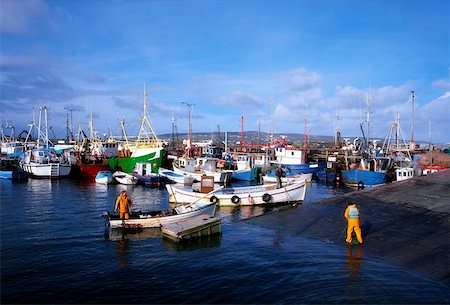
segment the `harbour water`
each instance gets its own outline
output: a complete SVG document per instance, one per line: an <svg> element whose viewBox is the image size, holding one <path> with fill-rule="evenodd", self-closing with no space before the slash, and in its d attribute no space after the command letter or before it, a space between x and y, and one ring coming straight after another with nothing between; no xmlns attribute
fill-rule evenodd
<svg viewBox="0 0 450 305"><path fill-rule="evenodd" d="M1 304L29 303L76 304L94 303L101 304L144 304L167 303L249 304L324 303L448 303L450 299L450 288L419 274L397 267L365 254L363 246L347 247L314 239L290 235L286 230L274 230L260 227L247 218L278 211L255 207L246 207L241 209L221 208L218 212L222 219L222 235L209 240L180 245L162 239L159 230L147 230L138 234L123 235L106 229L101 215L104 210L112 210L115 199L122 189L128 189L137 209L148 210L168 207L168 196L165 190L118 185L100 186L91 181L66 179L60 180L29 179L25 182L0 181L1 225ZM304 205L324 198L341 194L344 190L318 183L310 183Z"/></svg>

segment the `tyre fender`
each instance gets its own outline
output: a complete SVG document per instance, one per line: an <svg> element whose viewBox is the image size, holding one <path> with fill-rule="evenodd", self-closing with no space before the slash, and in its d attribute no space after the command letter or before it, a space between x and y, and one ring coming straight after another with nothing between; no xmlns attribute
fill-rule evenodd
<svg viewBox="0 0 450 305"><path fill-rule="evenodd" d="M268 202L272 199L272 196L270 194L266 193L262 196L262 200L267 203Z"/></svg>
<svg viewBox="0 0 450 305"><path fill-rule="evenodd" d="M231 199L232 203L236 204L240 202L241 201L240 197L239 197L236 195L234 195Z"/></svg>

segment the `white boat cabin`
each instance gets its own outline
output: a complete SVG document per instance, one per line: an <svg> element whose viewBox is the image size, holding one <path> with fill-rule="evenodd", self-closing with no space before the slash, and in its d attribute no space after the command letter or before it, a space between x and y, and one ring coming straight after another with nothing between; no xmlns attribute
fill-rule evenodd
<svg viewBox="0 0 450 305"><path fill-rule="evenodd" d="M409 179L413 178L414 174L414 169L412 168L398 168L395 170L396 174L396 181L400 181Z"/></svg>
<svg viewBox="0 0 450 305"><path fill-rule="evenodd" d="M151 176L152 170L152 163L150 162L137 162L133 171L135 173L141 176Z"/></svg>
<svg viewBox="0 0 450 305"><path fill-rule="evenodd" d="M275 146L275 151L276 163L281 164L293 165L297 165L304 164L304 155L303 150L297 149L292 148L294 147L278 146L276 148Z"/></svg>
<svg viewBox="0 0 450 305"><path fill-rule="evenodd" d="M246 155L238 155L236 160L237 170L244 170L253 168L255 166L255 162L252 156Z"/></svg>

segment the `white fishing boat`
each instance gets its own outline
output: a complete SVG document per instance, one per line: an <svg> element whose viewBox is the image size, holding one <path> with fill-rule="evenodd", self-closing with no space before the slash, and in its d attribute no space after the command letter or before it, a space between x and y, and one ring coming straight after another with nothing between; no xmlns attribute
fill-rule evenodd
<svg viewBox="0 0 450 305"><path fill-rule="evenodd" d="M113 229L116 228L158 228L167 224L180 222L186 219L200 215L215 216L216 203L207 202L206 204L198 202L199 203L194 203L188 206L179 205L173 209L166 211L142 212L132 212L129 219L120 219L118 214L112 214L108 212L104 212L103 216L105 217L108 226Z"/></svg>
<svg viewBox="0 0 450 305"><path fill-rule="evenodd" d="M113 175L114 179L121 184L129 185L133 185L137 184L138 180L138 178L130 174L124 172L118 171L117 171L113 173Z"/></svg>
<svg viewBox="0 0 450 305"><path fill-rule="evenodd" d="M289 183L300 180L306 180L307 182L311 182L313 173L296 174L292 173L288 168L284 168L285 176L281 178L282 183ZM276 175L275 174L275 170L273 170L268 173L267 174L262 176L263 182L264 184L269 183L267 184L273 183L277 183Z"/></svg>
<svg viewBox="0 0 450 305"><path fill-rule="evenodd" d="M182 175L186 175L190 176L199 181L200 181L202 176L213 176L215 183L227 183L231 180L232 176L232 172L221 171L217 171L217 161L220 159L206 157L194 159L181 157L173 164L173 168L174 172Z"/></svg>
<svg viewBox="0 0 450 305"><path fill-rule="evenodd" d="M187 185L191 185L197 180L193 177L189 175L177 173L171 170L166 169L162 168L159 168L159 172L158 170L159 175L167 178L175 183L183 184Z"/></svg>
<svg viewBox="0 0 450 305"><path fill-rule="evenodd" d="M96 183L106 185L112 183L114 179L112 173L109 171L99 171L96 176L95 179Z"/></svg>
<svg viewBox="0 0 450 305"><path fill-rule="evenodd" d="M252 205L275 205L277 204L303 202L306 191L306 180L298 180L281 188L277 189L276 184L271 184L252 186L229 188L220 187L208 193L195 192L191 190L185 189L172 185L166 185L169 195L169 201L172 203L189 203L196 202L201 203L216 202L221 206Z"/></svg>
<svg viewBox="0 0 450 305"><path fill-rule="evenodd" d="M50 178L57 178L67 176L71 173L71 164L65 157L65 155L57 156L48 137L48 126L47 107L43 106L40 109L38 126L35 122L32 123L25 142L26 146L33 129L36 128L38 136L36 146L27 150L21 161L21 166L23 170L35 177ZM44 114L45 126L41 128L42 117Z"/></svg>

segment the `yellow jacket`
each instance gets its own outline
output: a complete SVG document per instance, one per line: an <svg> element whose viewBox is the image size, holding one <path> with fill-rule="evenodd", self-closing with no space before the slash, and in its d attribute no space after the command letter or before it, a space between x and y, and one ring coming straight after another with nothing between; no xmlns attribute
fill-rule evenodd
<svg viewBox="0 0 450 305"><path fill-rule="evenodd" d="M119 207L119 212L123 213L125 212L129 212L129 208L133 207L132 206L132 202L128 195L124 195L120 194L117 199L116 202L115 207L116 211Z"/></svg>

